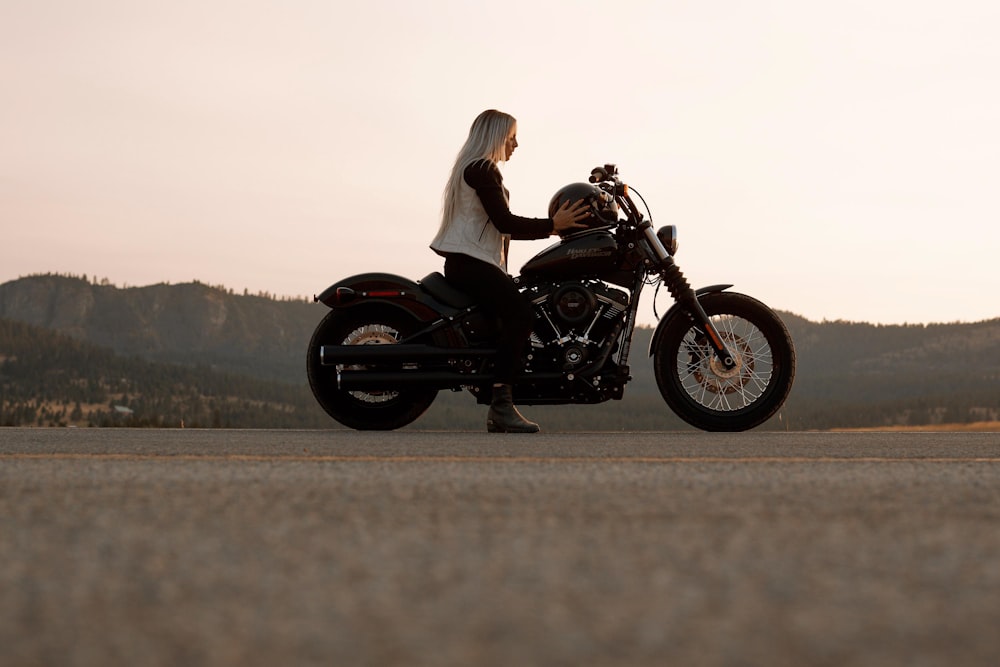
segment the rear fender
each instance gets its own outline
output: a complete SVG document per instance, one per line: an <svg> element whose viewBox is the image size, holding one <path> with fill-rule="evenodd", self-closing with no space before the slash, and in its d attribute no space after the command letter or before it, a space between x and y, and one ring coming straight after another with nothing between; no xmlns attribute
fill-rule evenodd
<svg viewBox="0 0 1000 667"><path fill-rule="evenodd" d="M663 332L670 321L678 316L686 314L680 303L675 303L660 320L650 341L648 353L652 357L658 345ZM716 292L721 292L733 286L730 284L718 284L697 289L695 292L696 297Z"/></svg>
<svg viewBox="0 0 1000 667"><path fill-rule="evenodd" d="M420 321L429 322L442 318L442 314L439 305L420 289L417 283L405 277L386 273L365 273L346 278L330 286L313 299L333 309L345 309L375 303L387 303L393 306L407 311Z"/></svg>

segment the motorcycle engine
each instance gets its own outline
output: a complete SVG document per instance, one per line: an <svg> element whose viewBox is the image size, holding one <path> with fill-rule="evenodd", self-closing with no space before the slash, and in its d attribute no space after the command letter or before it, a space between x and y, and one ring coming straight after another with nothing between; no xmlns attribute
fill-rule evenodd
<svg viewBox="0 0 1000 667"><path fill-rule="evenodd" d="M629 304L629 296L624 292L610 287L602 282L594 280L556 283L536 288L531 298L535 312L535 324L531 339L532 354L539 363L532 363L537 368L548 367L552 370L571 370L581 367L597 356L616 326L623 318Z"/></svg>

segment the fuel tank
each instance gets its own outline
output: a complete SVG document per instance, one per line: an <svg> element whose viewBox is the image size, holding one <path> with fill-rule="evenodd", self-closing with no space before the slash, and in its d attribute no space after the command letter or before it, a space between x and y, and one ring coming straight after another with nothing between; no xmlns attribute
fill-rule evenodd
<svg viewBox="0 0 1000 667"><path fill-rule="evenodd" d="M568 236L537 254L522 267L521 274L527 276L561 279L605 274L615 270L620 264L619 250L614 236L606 229L592 229Z"/></svg>

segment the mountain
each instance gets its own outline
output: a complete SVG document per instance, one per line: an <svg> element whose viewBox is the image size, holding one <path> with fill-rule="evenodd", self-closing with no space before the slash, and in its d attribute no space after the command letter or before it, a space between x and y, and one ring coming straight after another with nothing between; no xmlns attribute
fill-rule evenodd
<svg viewBox="0 0 1000 667"><path fill-rule="evenodd" d="M104 426L318 428L329 425L306 387L227 373L201 366L193 367L149 361L138 357L118 355L109 349L28 324L0 319L0 426Z"/></svg>
<svg viewBox="0 0 1000 667"><path fill-rule="evenodd" d="M797 380L785 410L792 420L792 427L811 428L911 425L981 421L997 421L1000 417L1000 319L971 323L896 325L877 325L839 321L815 323L793 315L781 313L797 347Z"/></svg>
<svg viewBox="0 0 1000 667"><path fill-rule="evenodd" d="M190 365L200 364L232 372L291 383L301 383L304 376L304 355L312 330L325 313L325 307L302 300L279 301L265 296L240 295L196 282L176 285L160 284L143 287L120 288L107 284L94 284L85 279L50 274L23 278L0 285L0 318L26 323L109 348L118 354L139 356L149 360Z"/></svg>
<svg viewBox="0 0 1000 667"><path fill-rule="evenodd" d="M34 361L30 373L63 380L64 389L48 388L66 400L82 377L66 373L67 358L85 353L93 370L107 378L154 377L174 378L178 393L197 394L218 411L199 422L237 426L270 424L280 427L337 427L312 401L305 378L304 354L313 329L327 311L324 306L303 300L277 300L266 295L246 295L198 283L121 288L76 277L43 275L23 278L0 285L0 319L33 327L29 330L10 330L0 345L0 381L8 396L32 386L24 373L14 380L10 348L13 340L33 339L47 351ZM1000 420L1000 319L975 323L889 326L838 321L817 323L782 311L797 350L797 378L787 405L763 428L800 429ZM657 390L647 351L652 329L639 327L635 333L629 362L633 377L623 400L594 406L533 406L525 410L553 430L666 430L686 427L665 406ZM444 392L413 428L481 428L485 410L464 393ZM143 391L109 392L101 409L112 410L111 402L128 394L128 409L144 408L136 397L141 394L157 395L158 405L169 406L170 386L148 380ZM247 411L222 415L220 405L277 405L266 420ZM282 410L295 418L270 419ZM158 415L146 410L145 418L155 423ZM192 373L178 381L175 373Z"/></svg>

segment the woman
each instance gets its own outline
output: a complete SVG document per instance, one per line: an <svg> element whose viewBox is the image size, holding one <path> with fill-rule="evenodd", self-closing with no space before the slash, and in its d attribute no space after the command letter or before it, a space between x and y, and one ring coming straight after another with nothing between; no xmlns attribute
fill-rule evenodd
<svg viewBox="0 0 1000 667"><path fill-rule="evenodd" d="M532 312L529 302L519 293L507 271L507 253L510 239L537 239L568 230L586 227L580 221L590 216L586 201L564 202L552 218L525 218L510 213L508 192L504 186L498 164L509 159L517 146L516 121L512 116L496 110L486 110L472 124L468 137L457 157L444 193L442 223L430 247L445 258L444 274L449 280L476 298L487 312L498 320L498 338L492 401L487 420L488 432L538 432L538 424L525 420L513 404L512 386L520 370L523 351L532 329Z"/></svg>

